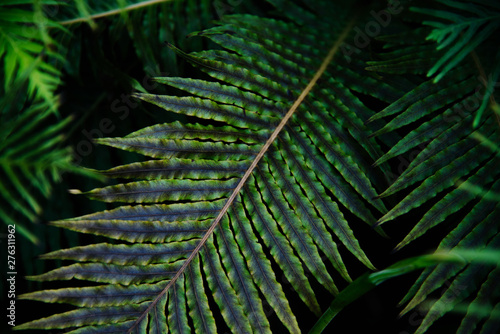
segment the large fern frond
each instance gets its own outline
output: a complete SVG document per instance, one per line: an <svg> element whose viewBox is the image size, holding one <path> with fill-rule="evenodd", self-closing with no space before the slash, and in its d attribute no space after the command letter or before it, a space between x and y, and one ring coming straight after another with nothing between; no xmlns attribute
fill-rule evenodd
<svg viewBox="0 0 500 334"><path fill-rule="evenodd" d="M72 260L77 262L32 278L44 281L77 279L91 281L90 286L41 291L27 294L21 298L75 305L75 310L26 323L19 328L63 329L78 333L103 332L216 332L225 325L233 332L270 332L274 325L269 320L271 312L292 333L302 329L284 285L288 283L305 306L317 315L322 311L316 296L317 287L336 295L339 289L336 275L352 280L343 259L349 252L369 269L374 267L354 233L352 221L363 221L374 227L418 212L418 220L396 248L400 250L445 221L455 227L441 242L439 249L498 248L498 193L498 115L491 111L482 116L482 110L498 109L485 73L498 77L498 65L478 45L488 39L490 27L482 31L477 41L466 29L475 23L453 12L465 11L479 15L485 12L458 1L439 1L452 9L444 18L466 28L461 40L442 31L437 44L431 40L440 33L424 27L378 38L386 44L382 51L370 53L351 48L349 57L342 48L360 32L353 25L363 26L373 18L361 15L355 24L353 6L332 5L327 1L308 2L309 12L294 2L268 1L280 9L287 5L282 19L266 19L249 15L226 16L215 27L195 33L224 48L187 54L172 45L168 47L216 80L159 77L156 81L189 93L182 96L135 94L137 98L171 112L185 115L186 123L174 122L147 127L122 138L98 139L101 144L139 153L153 159L108 169L102 173L113 178L138 180L86 191L86 196L109 202L126 202L125 206L53 223L68 229L113 238L119 242L97 244L51 252L44 258ZM430 309L417 332L423 332L455 306L470 297L475 305L483 302L488 294L499 297L493 285L499 270L485 264L442 264L424 271L402 302L409 302L403 313L421 304L447 281L449 285L440 299ZM461 330L465 331L479 323L473 311L465 315ZM482 332L490 330L499 322L485 320ZM377 113L370 106L374 100L387 107ZM430 79L420 77L434 68L437 76ZM437 47L442 42L457 45L447 50ZM394 170L396 158L408 163ZM387 196L397 204L386 210ZM392 30L407 26L394 20ZM221 322L214 321L216 312L222 315ZM418 209L425 205L431 208L423 213ZM483 6L498 7L488 0ZM480 93L486 90L488 104ZM438 12L419 10L422 15ZM468 62L464 56L474 50Z"/></svg>
<svg viewBox="0 0 500 334"><path fill-rule="evenodd" d="M135 97L166 110L190 116L190 124L170 123L153 126L120 138L99 139L99 143L139 153L156 159L113 168L102 173L112 177L146 179L92 190L87 195L104 201L138 203L54 223L71 230L101 235L127 242L116 244L99 244L53 252L47 258L70 259L80 262L32 278L40 280L81 279L101 283L90 287L49 290L26 294L22 297L47 302L63 302L78 306L75 310L23 324L20 328L73 328L75 334L98 331L139 332L216 332L213 313L221 313L225 323L233 333L270 332L269 314L273 312L290 332L299 332L300 328L284 290L283 282L289 282L304 304L317 316L321 311L312 285L319 284L333 295L339 291L326 266L331 265L347 280L351 280L342 257L344 247L368 268L374 268L359 243L345 217L352 214L372 226L376 220L375 215L387 212L384 203L376 197L385 181L380 169L370 167L382 152L378 142L364 135L368 130L364 122L375 113L356 96L369 93L387 104L404 94L399 84L380 83L363 70L366 65L362 59L347 63L338 53L341 43L352 36L353 17L350 6L334 6L336 22L322 21L305 10L291 16L295 23L246 15L224 17L218 26L200 33L226 49L186 54L172 46L174 50L218 81L209 81L165 77L156 80L193 94L186 97L140 94ZM318 1L319 9L332 5ZM386 135L383 140L394 140Z"/></svg>

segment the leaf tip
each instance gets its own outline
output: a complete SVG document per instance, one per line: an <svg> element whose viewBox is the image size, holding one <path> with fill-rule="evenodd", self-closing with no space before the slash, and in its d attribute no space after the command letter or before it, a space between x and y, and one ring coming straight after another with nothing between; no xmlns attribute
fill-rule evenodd
<svg viewBox="0 0 500 334"><path fill-rule="evenodd" d="M399 243L398 245L393 248L390 252L390 255L393 255L399 251L402 247L402 245L401 247Z"/></svg>

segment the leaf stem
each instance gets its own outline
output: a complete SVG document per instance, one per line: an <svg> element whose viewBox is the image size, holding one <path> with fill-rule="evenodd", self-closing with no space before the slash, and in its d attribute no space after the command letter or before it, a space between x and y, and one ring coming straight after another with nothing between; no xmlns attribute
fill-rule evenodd
<svg viewBox="0 0 500 334"><path fill-rule="evenodd" d="M59 22L62 25L71 25L77 23L86 22L86 21L98 19L104 17L115 15L145 7L165 2L169 2L173 0L150 0L142 2L136 4L130 5L123 8L115 9L104 12L97 14L91 15L88 17L82 17Z"/></svg>
<svg viewBox="0 0 500 334"><path fill-rule="evenodd" d="M483 67L477 54L474 50L470 53L478 70L480 74L480 78L481 78L485 87L486 91L484 98L489 98L490 105L493 109L498 105L494 97L492 87L489 86L489 82ZM477 128L479 124L480 120L486 106L481 105L477 112L473 122L473 128ZM498 124L500 125L500 116L495 112L496 119ZM494 84L494 82L491 83Z"/></svg>
<svg viewBox="0 0 500 334"><path fill-rule="evenodd" d="M380 271L372 273L366 273L351 283L337 295L329 307L319 319L314 326L309 332L309 334L320 334L324 330L337 314L347 306L380 284L391 278L397 277L417 270L443 262L462 262L465 260L459 254L447 253L436 253L429 255L424 255L402 260Z"/></svg>

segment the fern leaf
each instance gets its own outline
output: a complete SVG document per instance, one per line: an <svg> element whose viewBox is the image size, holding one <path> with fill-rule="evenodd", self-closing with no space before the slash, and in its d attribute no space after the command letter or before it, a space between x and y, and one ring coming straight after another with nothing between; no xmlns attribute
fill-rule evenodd
<svg viewBox="0 0 500 334"><path fill-rule="evenodd" d="M249 270L257 285L264 295L269 304L277 314L284 325L292 332L299 332L297 321L291 310L282 288L278 282L269 262L263 252L262 247L255 239L254 234L248 225L243 223L246 219L242 213L244 211L242 207L236 209L233 207L230 213L231 220L235 222L233 226L236 236L236 240L248 261Z"/></svg>
<svg viewBox="0 0 500 334"><path fill-rule="evenodd" d="M91 333L97 330L103 330L121 332L126 332L129 327L133 324L133 319L137 318L145 309L145 305L128 305L124 306L119 306L82 308L56 315L34 321L31 325L41 329L47 329L56 328L63 329L81 327L84 323L88 326L71 332L76 333ZM137 326L139 330L145 331L147 324L141 323ZM29 326L23 324L18 327L20 329L25 329ZM96 316L98 312L100 316Z"/></svg>
<svg viewBox="0 0 500 334"><path fill-rule="evenodd" d="M129 248L124 245L115 245L104 243L56 251L43 255L42 258L47 259L69 259L82 262L86 261L93 262L101 262L109 264L128 265L140 265L144 266L149 264L168 263L172 263L180 259L194 249L195 245L195 241L187 241L180 243L173 242L166 244L159 244L155 245L143 244L132 245Z"/></svg>
<svg viewBox="0 0 500 334"><path fill-rule="evenodd" d="M443 112L442 117L450 122L443 123L440 119L433 119L420 125L418 128L410 132L379 159L375 163L376 166L400 155L402 155L413 149L417 149L428 142L430 138L435 138L425 149L427 153L418 156L420 163L433 154L437 150L444 147L442 144L443 141L447 141L447 138L462 138L466 135L471 132L468 127L470 122L471 114L466 111L458 115L456 110L461 110L462 103L467 103L471 100L466 98ZM418 163L412 161L411 163L414 167Z"/></svg>
<svg viewBox="0 0 500 334"><path fill-rule="evenodd" d="M26 224L32 222L36 222L43 209L41 203L42 199L50 196L52 185L60 180L60 175L65 172L72 171L88 175L94 174L75 168L71 162L71 151L67 148L63 147L64 139L62 132L71 121L71 117L54 122L53 113L49 103L39 101L30 106L19 111L15 108L9 111L20 115L0 125L0 136L2 140L0 147L0 199L9 204L0 210L0 218L7 224L16 224L21 234L33 243L39 243L39 238L32 233Z"/></svg>
<svg viewBox="0 0 500 334"><path fill-rule="evenodd" d="M497 8L489 3L481 4L473 3L473 4L460 1L441 0L439 2L446 6L461 10L463 12L431 9L412 7L413 11L418 12L437 18L443 21L425 21L424 23L434 28L427 38L438 42L438 48L444 48L449 45L452 45L439 61L428 71L428 76L432 76L438 71L440 71L434 80L436 82L443 78L449 70L453 68L460 62L473 50L480 44L484 42L492 33L500 27L500 16Z"/></svg>
<svg viewBox="0 0 500 334"><path fill-rule="evenodd" d="M471 284L476 279L480 280L485 278L490 268L482 268L477 265L470 265L454 279L451 285L447 289L441 297L431 308L415 333L425 333L430 326L438 319L451 310L456 305L466 298L472 292L470 287L465 289L464 290L465 284Z"/></svg>
<svg viewBox="0 0 500 334"><path fill-rule="evenodd" d="M142 137L162 139L166 137L179 140L191 140L195 139L204 140L210 139L215 140L211 137L214 132L219 132L218 141L232 143L238 141L242 141L249 144L254 144L259 143L265 138L266 132L264 131L257 131L237 129L229 126L221 126L216 128L210 125L190 124L182 124L176 121L175 123L161 124L145 128L127 135L125 138L138 138Z"/></svg>
<svg viewBox="0 0 500 334"><path fill-rule="evenodd" d="M77 288L48 290L26 294L22 298L47 302L56 301L66 303L77 306L90 308L95 307L118 306L126 305L129 302L136 304L146 301L161 291L161 284L154 284L132 285L127 286L113 285L104 285L91 287Z"/></svg>
<svg viewBox="0 0 500 334"><path fill-rule="evenodd" d="M381 129L372 134L375 136L389 132L409 124L420 118L425 116L435 110L437 110L456 101L461 92L470 90L474 88L475 82L476 81L468 79L454 84L439 91L435 92L435 95L426 90L422 87L424 94L427 95L424 99L415 100L415 103L411 104L413 99L419 98L418 94L412 94L411 99L403 98L401 99L405 104L410 106L406 108L405 112L397 116ZM393 107L390 112L387 111L382 115L387 116L394 112ZM428 86L424 84L423 86Z"/></svg>
<svg viewBox="0 0 500 334"><path fill-rule="evenodd" d="M257 149L245 145L237 144L226 144L222 142L213 142L189 141L172 139L140 138L100 138L95 141L110 146L125 149L129 151L140 153L151 157L168 159L173 156L181 158L191 158L195 157L202 158L208 158L220 154L221 159L230 157L235 160L244 159L249 160L249 158L257 154Z"/></svg>
<svg viewBox="0 0 500 334"><path fill-rule="evenodd" d="M426 50L428 59L440 59L428 69L428 76L434 75L434 79L420 83L395 102L390 104L379 113L369 118L367 124L382 119L389 119L388 123L375 132L374 137L399 131L405 134L399 142L389 148L388 152L376 161L375 166L398 158L405 162L405 166L399 166L399 175L380 196L396 196L404 191L409 192L401 197L388 213L378 220L379 224L418 213L415 224L394 250L399 250L417 239L430 234L431 229L445 222L455 227L440 243L438 249L445 250L491 247L495 249L498 229L495 223L498 219L498 207L493 195L498 189L498 158L494 142L498 141L498 125L493 112L488 115L482 115L482 110L494 106L494 93L489 82L476 78L484 78L483 60L487 70L496 75L496 64L492 64L485 56L489 41L483 39L487 35L481 35L476 41L471 32L479 27L471 25L490 15L484 8L492 4L442 0L440 9L412 9L423 14L432 15L436 20L423 23L432 26L427 40L435 40L436 51L415 46L422 40L407 40L404 33L385 36L379 39L387 41L386 50L381 56L382 60L370 61L370 69L385 73L421 73L412 68L406 71L399 66L407 60L406 55L412 54L419 60L418 52ZM419 305L427 312L417 331L419 333L430 332L434 323L469 297L476 294L492 269L478 264L440 264L435 268L426 268L400 303L405 306L401 313L405 314ZM464 328L471 328L477 321L472 313L463 315ZM427 303L426 299L439 289L445 290L442 296L437 302ZM430 209L420 213L415 209L425 203ZM472 51L473 62L461 63ZM478 94L484 84L487 97ZM468 185L481 190L470 192ZM444 10L448 6L458 10Z"/></svg>
<svg viewBox="0 0 500 334"><path fill-rule="evenodd" d="M211 319L214 306L205 295L210 288L213 299L230 330L237 332L271 332L261 294L290 332L300 332L298 324L273 267L277 265L300 298L316 315L321 313L312 285L315 280L333 294L339 292L334 281L327 271L322 252L345 279L350 278L331 232L366 266L374 268L362 249L336 201L371 224L375 221L371 209L387 212L372 183L365 173L377 176L374 183L381 185L382 174L369 167L382 151L374 139L363 138L364 121L374 113L357 99L352 103L353 91L368 92L377 82L367 77L366 85L343 85L341 81L351 82L360 76L355 71L346 73L334 84L341 97L332 100L324 86L334 72L341 71L339 66L327 68L351 30L353 22L345 21L345 27L336 27L335 43L326 56L299 41L303 39L316 40L317 31L309 29L310 36L298 35L299 43L293 43L301 52L291 52L280 45L280 38L298 29L294 24L248 16L231 16L219 27L200 33L234 52L210 51L187 54L176 48L172 49L221 82L174 78L159 78L155 80L197 95L182 97L136 94L137 98L165 109L199 119L202 124L169 123L149 127L122 138L98 138L98 143L139 153L157 159L113 168L101 173L118 178L139 178L143 180L86 191L87 196L106 201L140 203L53 223L57 226L131 242L135 244L99 244L50 253L44 258L73 260L79 262L32 278L37 280L80 279L108 283L103 286L71 290L64 298L61 291L47 291L23 296L37 300L67 302L84 307L82 311L33 322L22 327L82 327L76 331L86 332L92 329L115 330L128 326L128 331L168 331L189 332L191 326L200 331L216 332L215 323ZM90 296L105 292L108 301L94 302L96 312L103 312L103 316L87 323L76 320L90 305ZM121 305L123 299L112 297L124 291L137 294L134 300L139 306L130 310L132 315L115 315L116 305ZM378 95L384 101L403 94L401 90L386 84ZM334 138L321 123L326 119L346 142ZM262 35L247 28L252 25L277 26L278 30L263 30ZM331 100L342 116L337 119L328 111ZM221 34L227 29L234 31L234 35ZM257 54L263 54L257 61L251 60ZM108 325L111 318L117 325Z"/></svg>
<svg viewBox="0 0 500 334"><path fill-rule="evenodd" d="M299 295L308 307L316 312L319 312L319 306L309 282L306 278L304 270L298 258L293 255L293 249L290 243L279 230L277 224L261 200L254 193L258 192L257 188L251 187L247 185L248 203L245 202L252 214L252 223L255 219L256 228L274 257L284 272L285 276L297 291Z"/></svg>
<svg viewBox="0 0 500 334"><path fill-rule="evenodd" d="M225 181L205 180L201 181L185 180L156 180L133 182L102 188L98 188L85 193L88 197L109 202L124 202L151 203L169 201L194 200L194 201L203 199L207 200L218 199L226 197L237 184L237 180L231 179Z"/></svg>
<svg viewBox="0 0 500 334"><path fill-rule="evenodd" d="M488 64L488 71L494 80L488 80L485 76L483 66L475 51L481 47L489 48L490 42L490 36L500 29L500 13L497 6L491 2L479 3L467 3L459 0L455 1L443 0L438 2L454 10L440 10L412 7L412 10L432 17L439 21L423 21L434 29L426 38L437 41L437 49L449 48L427 73L428 77L436 74L433 82L438 82L451 70L464 60L467 56L471 55L485 82L486 93L482 97L482 102L474 122L474 127L477 127L482 115L489 105L494 105L491 100L494 84L497 80L500 73L500 68L497 61L500 55L497 51L494 64Z"/></svg>
<svg viewBox="0 0 500 334"><path fill-rule="evenodd" d="M492 156L491 152L474 150L474 147L482 146L469 137L461 141L444 149L440 152L428 158L426 163L420 163L419 155L414 161L417 166L413 167L411 163L407 170L380 196L386 196L396 192L401 189L418 181L425 178L427 183L422 185L428 189L432 187L439 189L436 193L446 187L446 184L440 185L440 175L447 172L450 178L446 178L448 186L457 181L458 178L449 173L454 167L461 172L459 173L465 175L470 171L479 165L479 164ZM425 150L419 154L426 156L426 150ZM438 182L431 183L431 181L437 180ZM475 158L473 161L467 159Z"/></svg>
<svg viewBox="0 0 500 334"><path fill-rule="evenodd" d="M224 264L228 277L233 284L239 299L242 304L254 331L264 333L270 333L270 326L266 316L255 285L252 282L250 273L245 265L245 261L240 252L237 252L238 248L230 230L229 221L227 217L221 221L218 227L220 233L217 234L217 242L220 250L219 253Z"/></svg>
<svg viewBox="0 0 500 334"><path fill-rule="evenodd" d="M285 158L295 162L294 166L298 167L306 163L307 168L302 168L298 171L303 175L309 175L304 180L310 179L312 183L317 178L330 189L337 189L336 195L340 203L341 203L366 222L371 225L374 221L373 216L366 206L353 191L352 187L342 186L343 180L335 173L331 173L331 167L322 160L307 154L309 148L304 142L305 140L304 135L292 129L283 135L290 135L290 137L298 143L290 148L285 148L282 154Z"/></svg>
<svg viewBox="0 0 500 334"><path fill-rule="evenodd" d="M187 319L186 308L186 303L184 283L184 277L180 277L176 282L172 289L169 293L169 307L170 307L168 320L167 322L170 329L178 333L190 333L189 327ZM162 308L164 299L167 300L165 295L158 304L159 306L159 312L165 308ZM153 322L159 323L163 321L163 316L160 316L158 320Z"/></svg>
<svg viewBox="0 0 500 334"><path fill-rule="evenodd" d="M470 247L483 247L493 238L498 234L498 229L495 222L498 220L498 210L495 210L496 203L482 198L453 231L440 244L439 249L466 249ZM406 313L417 305L423 302L428 295L433 291L441 287L445 281L452 279L459 272L464 269L465 265L438 265L434 270L426 270L419 278L411 291L405 297L401 303L409 301L402 313ZM436 319L434 314L428 313L430 321L429 325ZM461 282L462 286L459 290L462 291L463 287L467 287L469 283ZM492 189L497 189L500 183L497 181ZM495 243L487 247L499 247ZM482 279L472 275L480 281ZM449 292L456 293L456 289ZM476 289L474 286L470 289ZM439 316L444 315L441 312Z"/></svg>
<svg viewBox="0 0 500 334"><path fill-rule="evenodd" d="M481 330L480 334L485 334L489 332L494 332L499 330L500 326L498 322L498 313L500 309L500 306L497 304L493 310L492 309L491 315L486 321Z"/></svg>
<svg viewBox="0 0 500 334"><path fill-rule="evenodd" d="M304 262L311 272L317 277L318 281L331 290L335 291L336 289L331 278L327 273L319 253L314 245L311 235L302 232L302 227L299 223L299 217L288 209L286 200L283 196L278 185L273 182L268 182L273 177L265 171L259 169L257 175L256 181L261 190L263 199L271 210L282 218L277 221L292 246L295 249L301 254Z"/></svg>
<svg viewBox="0 0 500 334"><path fill-rule="evenodd" d="M500 273L498 269L494 269L489 273L488 277L485 282L481 285L480 289L477 294L477 296L469 305L465 316L457 331L460 334L472 332L478 325L481 320L487 316L484 314L478 314L475 310L482 308L492 308L487 304L491 303L489 301L490 297L497 297L499 293L498 294L498 289L496 284L494 283ZM482 327L487 330L486 326Z"/></svg>
<svg viewBox="0 0 500 334"><path fill-rule="evenodd" d="M214 297L228 325L233 332L252 332L251 325L248 318L245 314L244 309L233 288L226 279L223 279L226 274L221 275L218 273L224 273L217 251L212 244L209 242L204 244L201 252L204 265L204 270L208 275L208 283L214 295Z"/></svg>
<svg viewBox="0 0 500 334"><path fill-rule="evenodd" d="M134 163L113 168L100 172L106 176L116 178L132 178L152 180L159 179L179 179L202 180L212 180L233 178L243 175L248 165L248 160L232 160L218 161L202 159L193 161L188 159L171 158L167 160L152 160L144 162Z"/></svg>
<svg viewBox="0 0 500 334"><path fill-rule="evenodd" d="M158 0L136 1L130 1L126 0L122 1L118 1L115 3L111 3L93 2L91 7L86 1L78 0L75 7L68 7L62 16L66 16L68 18L60 23L64 25L70 25L85 22L89 23L92 27L96 27L94 20L104 17L116 15L124 15L128 12L170 1L172 0Z"/></svg>
<svg viewBox="0 0 500 334"><path fill-rule="evenodd" d="M273 124L273 120L259 117L252 114L246 115L241 108L228 105L221 105L207 99L202 99L191 97L186 97L182 98L166 96L161 96L146 94L137 94L133 96L140 98L145 101L155 104L161 108L172 111L200 118L218 121L229 122L234 126L248 128L257 128L268 127Z"/></svg>
<svg viewBox="0 0 500 334"><path fill-rule="evenodd" d="M384 42L383 46L386 52L378 54L379 59L367 61L367 70L383 73L398 74L422 74L427 73L432 66L439 58L439 54L436 54L436 48L434 44L425 40L430 32L429 27L416 27L413 29L409 29L399 21L391 22L394 27L393 33L387 35L375 36L377 40ZM409 20L415 19L410 16ZM412 13L406 13L407 16Z"/></svg>
<svg viewBox="0 0 500 334"><path fill-rule="evenodd" d="M448 194L431 208L397 246L396 249L400 249L413 240L422 235L429 229L435 226L444 220L449 215L459 210L469 202L473 200L476 196L465 190L465 183L461 183L457 188ZM496 163L495 159L492 159L475 174L466 181L475 184L487 184L493 181L494 174L493 170Z"/></svg>
<svg viewBox="0 0 500 334"><path fill-rule="evenodd" d="M215 322L213 318L212 313L210 310L207 298L204 292L202 277L200 269L199 258L194 258L191 265L186 269L186 292L188 304L190 311L190 316L194 323L194 329L199 332L208 333L217 333ZM161 307L158 316L154 317L154 319L158 319L158 327L163 325L161 319L163 313Z"/></svg>
<svg viewBox="0 0 500 334"><path fill-rule="evenodd" d="M60 49L61 45L48 34L48 28L64 29L49 18L45 16L42 6L45 2L29 2L33 11L26 10L26 1L15 1L1 4L0 25L0 57L3 61L3 80L2 85L5 91L9 91L10 87L16 86L18 82L26 79L28 87L28 95L45 101L54 113L57 108L57 102L54 93L60 81L60 69L63 59L54 49Z"/></svg>

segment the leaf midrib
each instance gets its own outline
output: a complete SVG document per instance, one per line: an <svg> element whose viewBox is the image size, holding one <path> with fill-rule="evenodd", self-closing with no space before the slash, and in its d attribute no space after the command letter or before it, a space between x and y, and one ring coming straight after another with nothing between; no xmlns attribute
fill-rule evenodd
<svg viewBox="0 0 500 334"><path fill-rule="evenodd" d="M261 159L278 136L281 131L298 108L316 84L325 71L342 44L352 29L357 17L353 17L344 29L329 51L319 68L311 80L288 111L255 158L232 193L214 221L197 246L178 271L176 275L170 280L168 284L134 323L126 333L131 333L134 328L141 322L162 297L184 272L194 258L200 251L232 204Z"/></svg>

